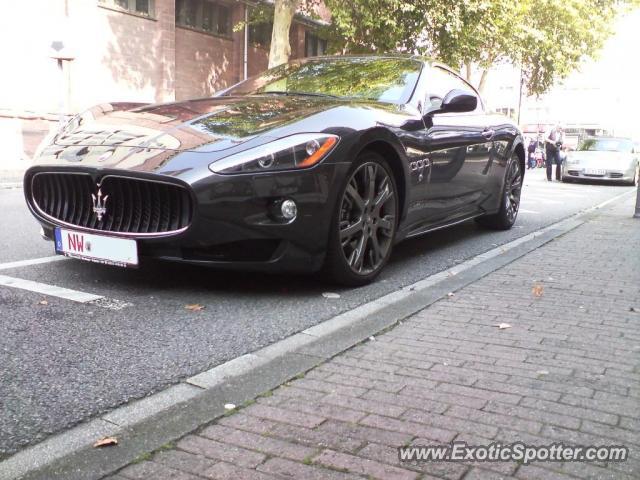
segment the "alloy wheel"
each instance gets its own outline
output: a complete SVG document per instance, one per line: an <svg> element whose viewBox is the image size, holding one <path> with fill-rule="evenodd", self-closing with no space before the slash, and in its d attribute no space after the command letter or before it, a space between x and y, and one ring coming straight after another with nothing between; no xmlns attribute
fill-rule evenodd
<svg viewBox="0 0 640 480"><path fill-rule="evenodd" d="M396 225L396 197L395 184L386 169L376 162L368 162L359 166L350 178L341 202L339 217L339 235L342 251L347 262L352 271L360 275L367 275L377 270L384 262L392 246Z"/></svg>
<svg viewBox="0 0 640 480"><path fill-rule="evenodd" d="M518 161L512 161L509 167L509 170L507 174L505 189L505 199L506 215L509 222L513 223L518 212L522 187L522 175Z"/></svg>

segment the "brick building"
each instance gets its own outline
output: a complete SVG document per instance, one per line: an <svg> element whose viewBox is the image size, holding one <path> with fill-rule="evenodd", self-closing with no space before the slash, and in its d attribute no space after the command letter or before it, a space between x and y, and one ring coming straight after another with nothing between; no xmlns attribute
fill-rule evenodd
<svg viewBox="0 0 640 480"><path fill-rule="evenodd" d="M0 80L0 110L27 111L42 113L58 112L63 102L65 111L76 112L99 103L111 101L169 101L208 95L266 68L271 30L268 24L251 26L234 32L234 26L243 21L254 2L234 0L23 0L5 5L5 13L0 20L0 47L5 68ZM318 23L296 15L290 34L293 58L323 53L326 44L313 33ZM62 42L73 61L65 61L62 72L52 55L51 44ZM326 20L329 14L324 10L318 13Z"/></svg>

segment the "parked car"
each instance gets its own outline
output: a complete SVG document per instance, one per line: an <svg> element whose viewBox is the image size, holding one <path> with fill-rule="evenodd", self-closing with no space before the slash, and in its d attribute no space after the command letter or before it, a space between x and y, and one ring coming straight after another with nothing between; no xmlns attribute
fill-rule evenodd
<svg viewBox="0 0 640 480"><path fill-rule="evenodd" d="M598 180L614 182L621 182L631 185L635 185L640 177L639 166L640 152L630 139L614 137L601 137L586 138L578 145L577 149L568 153L566 161L563 165L562 174L562 180L566 182L582 180Z"/></svg>
<svg viewBox="0 0 640 480"><path fill-rule="evenodd" d="M471 219L492 229L510 229L518 213L525 158L521 135L514 123L504 117L487 114L477 91L448 67L424 58L401 56L316 57L293 61L237 84L212 97L172 103L149 105L116 103L100 105L73 118L42 151L34 166L26 172L24 183L27 203L58 253L91 261L121 266L135 266L146 257L224 268L276 271L324 272L336 282L359 286L373 280L387 263L394 245L404 239Z"/></svg>

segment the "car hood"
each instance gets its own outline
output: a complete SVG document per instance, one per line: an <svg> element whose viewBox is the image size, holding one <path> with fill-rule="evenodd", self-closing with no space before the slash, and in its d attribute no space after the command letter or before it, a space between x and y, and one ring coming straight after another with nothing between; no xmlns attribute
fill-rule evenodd
<svg viewBox="0 0 640 480"><path fill-rule="evenodd" d="M231 148L260 136L267 136L270 131L344 103L344 100L320 97L283 96L266 95L243 97L217 97L173 103L152 105L128 104L105 104L97 106L75 117L54 139L54 145L66 147L76 146L81 147L97 146L106 147L132 147L181 151L216 152Z"/></svg>
<svg viewBox="0 0 640 480"><path fill-rule="evenodd" d="M573 151L568 156L568 161L572 163L576 163L582 166L597 168L616 168L620 166L628 165L633 159L632 155L627 153L608 151Z"/></svg>

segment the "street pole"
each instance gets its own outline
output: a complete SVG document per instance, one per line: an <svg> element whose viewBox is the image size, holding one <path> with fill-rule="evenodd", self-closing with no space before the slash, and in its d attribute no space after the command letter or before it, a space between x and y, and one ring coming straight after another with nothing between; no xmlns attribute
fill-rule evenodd
<svg viewBox="0 0 640 480"><path fill-rule="evenodd" d="M520 127L521 115L522 93L523 81L523 75L522 66L520 69L520 75L519 96L518 108L517 123Z"/></svg>
<svg viewBox="0 0 640 480"><path fill-rule="evenodd" d="M640 218L640 182L638 182L637 191L636 203L635 210L634 218Z"/></svg>
<svg viewBox="0 0 640 480"><path fill-rule="evenodd" d="M51 44L49 57L56 61L59 73L60 85L59 116L59 125L60 129L64 125L66 116L70 110L69 86L68 77L69 63L74 60L75 56L70 51L69 47L61 40L54 40ZM67 64L65 69L65 63Z"/></svg>
<svg viewBox="0 0 640 480"><path fill-rule="evenodd" d="M60 86L59 112L59 122L58 129L61 129L65 123L66 108L67 102L67 88L65 75L64 62L63 58L56 58L59 72Z"/></svg>

